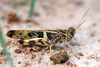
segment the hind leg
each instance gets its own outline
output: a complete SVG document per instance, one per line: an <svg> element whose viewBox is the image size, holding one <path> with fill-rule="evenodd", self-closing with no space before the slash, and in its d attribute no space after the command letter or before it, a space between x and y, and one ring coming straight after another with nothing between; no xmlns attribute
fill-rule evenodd
<svg viewBox="0 0 100 67"><path fill-rule="evenodd" d="M77 55L73 53L73 50L71 46L66 43L68 42L64 42L66 45L67 46L71 49L71 53L76 57L77 57Z"/></svg>

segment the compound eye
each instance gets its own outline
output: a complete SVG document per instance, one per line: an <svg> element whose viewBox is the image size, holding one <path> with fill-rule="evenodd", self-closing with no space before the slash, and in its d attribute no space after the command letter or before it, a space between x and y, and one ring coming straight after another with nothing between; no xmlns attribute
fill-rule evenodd
<svg viewBox="0 0 100 67"><path fill-rule="evenodd" d="M73 38L75 33L75 29L72 27L71 26L67 32L67 36L65 37L67 37L67 41L69 41Z"/></svg>
<svg viewBox="0 0 100 67"><path fill-rule="evenodd" d="M74 36L74 29L71 29L70 32L71 35Z"/></svg>

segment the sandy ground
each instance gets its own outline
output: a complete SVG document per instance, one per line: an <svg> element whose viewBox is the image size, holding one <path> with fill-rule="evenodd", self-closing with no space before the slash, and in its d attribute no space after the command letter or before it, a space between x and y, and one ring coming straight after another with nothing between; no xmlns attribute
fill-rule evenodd
<svg viewBox="0 0 100 67"><path fill-rule="evenodd" d="M8 50L10 53L10 55L13 60L15 67L41 67L39 66L48 67L65 67L69 66L65 63L63 64L50 64L51 61L49 61L50 54L49 51L45 51L44 55L43 56L41 52L35 52L29 53L29 51L26 51L25 53L25 49L22 49L23 52L19 54L17 54L14 52L16 49L20 49L18 47L18 43L17 45L16 40L11 39L6 36L7 31L12 30L48 30L65 29L69 29L67 28L72 27L76 28L83 16L87 9L90 9L87 14L83 20L86 20L76 32L75 35L76 40L72 40L75 42L78 42L78 45L71 46L73 49L75 54L79 53L80 51L83 55L84 56L80 56L79 55L80 59L78 59L70 53L69 54L70 50L71 49L67 48L65 49L70 57L69 58L70 63L76 65L76 67L100 67L100 53L99 55L100 47L100 34L99 36L100 30L100 18L99 20L100 14L100 4L99 0L93 0L95 1L87 0L58 0L37 0L36 3L35 8L35 12L39 14L38 16L34 16L33 19L40 25L38 25L34 23L25 23L24 20L26 20L28 17L29 10L30 4L30 2L29 2L22 8L18 10L18 8L22 1L19 0L15 3L17 3L14 9L11 7L12 1L10 0L0 0L0 14L2 29L5 40L6 42L11 41L10 44L7 45ZM21 20L23 22L17 23L19 22L9 23L8 24L7 16L9 12L16 12L16 13ZM1 59L0 62L1 62L0 67L9 67L7 62ZM33 59L31 59L31 56L37 56ZM52 50L56 52L58 50ZM2 50L1 46L0 49L1 50Z"/></svg>

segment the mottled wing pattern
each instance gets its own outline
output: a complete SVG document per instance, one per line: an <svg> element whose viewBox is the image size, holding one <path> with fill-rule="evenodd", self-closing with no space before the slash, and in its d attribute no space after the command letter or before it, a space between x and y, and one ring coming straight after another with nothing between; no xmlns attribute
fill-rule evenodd
<svg viewBox="0 0 100 67"><path fill-rule="evenodd" d="M21 44L24 46L32 46L30 47L35 46L43 47L46 46L50 46L50 44L55 43L57 40L58 42L58 38L60 41L58 31L54 30L46 30L48 31L44 30L36 30L38 31L30 30L10 30L9 32L8 30L7 36L11 38L16 38L21 40L18 41L20 45Z"/></svg>
<svg viewBox="0 0 100 67"><path fill-rule="evenodd" d="M21 39L25 38L29 38L28 32L29 33L32 31L30 30L11 30L7 32L7 36L11 38Z"/></svg>

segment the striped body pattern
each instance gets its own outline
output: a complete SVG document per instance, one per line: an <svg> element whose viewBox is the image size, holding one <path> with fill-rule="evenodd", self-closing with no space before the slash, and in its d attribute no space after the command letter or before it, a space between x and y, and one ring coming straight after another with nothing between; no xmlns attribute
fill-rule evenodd
<svg viewBox="0 0 100 67"><path fill-rule="evenodd" d="M81 22L89 10L90 9L88 9L83 16L77 27L74 29L73 27L69 27L68 29L61 30L63 29L55 30L11 30L7 32L7 35L8 37L18 39L18 44L19 44L23 47L29 47L33 49L35 51L41 50L42 48L46 47L50 47L50 51L51 51L51 47L55 47L54 46L59 44L63 42L71 49L71 53L75 56L76 56L73 52L73 50L70 45L67 44L68 41L71 41L74 36L75 32L85 21L85 20L82 22ZM52 52L51 53L52 55Z"/></svg>
<svg viewBox="0 0 100 67"><path fill-rule="evenodd" d="M33 30L11 30L7 32L7 36L11 38L19 39L18 43L22 46L25 47L29 47L27 46L32 47L37 47L35 46L39 47L43 47L41 48L45 47L49 47L50 45L54 46L63 42L65 42L69 41L73 38L75 33L75 29L72 27L71 27L66 30L58 29L60 30L35 30L37 31Z"/></svg>

